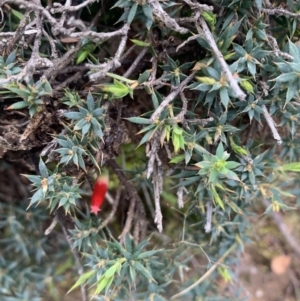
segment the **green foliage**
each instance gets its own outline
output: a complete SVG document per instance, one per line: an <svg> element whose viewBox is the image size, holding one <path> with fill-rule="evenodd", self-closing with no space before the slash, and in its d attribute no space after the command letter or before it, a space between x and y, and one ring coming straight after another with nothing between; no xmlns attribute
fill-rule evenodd
<svg viewBox="0 0 300 301"><path fill-rule="evenodd" d="M94 268L92 270L87 272L80 277L70 290L71 291L86 281L91 281L96 282L96 288L93 294L95 296L99 295L103 289L104 290L106 295L114 282L115 286L123 287L127 286L129 290L135 287L137 278L143 281L156 283L151 271L153 267L157 267L161 265L156 254L161 250L143 251L143 250L150 241L146 240L135 246L133 240L127 234L124 247L120 243L115 240L111 241L105 241L108 248L98 247L89 258L87 265Z"/></svg>
<svg viewBox="0 0 300 301"><path fill-rule="evenodd" d="M26 85L14 83L4 87L8 90L14 94L6 96L6 98L18 97L23 98L23 100L15 103L6 108L7 110L18 109L22 109L28 107L31 118L36 112L40 110L42 104L44 104L43 100L43 96L52 96L52 89L49 83L46 79L42 79L34 84L30 84Z"/></svg>
<svg viewBox="0 0 300 301"><path fill-rule="evenodd" d="M74 8L65 8L60 3L45 11L44 0L39 5L44 18L29 13L12 0L13 8L4 18L2 32L24 33L8 56L0 56L0 79L2 90L5 122L0 127L0 137L3 142L4 170L10 163L24 172L28 182L16 181L24 190L30 181L33 188L27 212L24 208L24 200L5 200L1 191L0 221L2 250L0 256L0 300L42 300L46 291L51 299L62 300L55 287L65 280L64 273L73 276L66 284L70 294L76 289L88 290L88 297L97 300L170 300L174 294L185 292L180 297L189 301L208 298L222 300L243 300L239 291L226 298L219 297L220 277L229 282L236 277L231 267L238 263L238 255L249 241L250 216L254 215L260 201L267 203L265 214L298 208L300 203L300 190L296 188L300 169L299 106L300 73L299 18L292 16L300 10L300 1L287 0L279 14L272 14L262 1L214 0L210 11L199 3L164 1L118 0L109 11L107 0L99 5L83 2ZM109 198L97 216L89 213L90 194L94 200L105 196L94 195L92 186L103 166L110 175ZM54 230L54 243L37 231L48 227L54 215L60 226ZM28 108L30 117L39 112L41 123L35 124L35 118L25 120L26 130L22 127L24 113L11 111ZM26 26L43 22L33 35ZM62 241L59 231L63 230L70 252ZM22 169L17 165L24 159L32 160ZM23 78L11 77L21 73L24 67L28 74ZM199 268L187 273L199 259ZM206 22L211 35L200 24ZM236 86L246 95L243 100ZM45 215L46 206L53 215ZM14 160L14 156L25 156L20 160ZM17 128L11 137L9 130ZM130 138L131 143L124 147Z"/></svg>
<svg viewBox="0 0 300 301"><path fill-rule="evenodd" d="M199 175L208 175L208 183L216 184L220 177L225 177L239 182L239 179L235 172L231 170L237 168L240 164L236 162L232 161L227 161L230 155L230 154L225 151L221 142L216 151L216 155L211 155L203 154L204 161L199 162L194 165L200 168Z"/></svg>
<svg viewBox="0 0 300 301"><path fill-rule="evenodd" d="M39 165L40 176L26 175L26 176L33 184L36 188L35 189L36 191L32 197L29 206L31 206L34 204L38 204L44 200L48 202L48 206L52 212L58 205L58 207L62 206L67 213L76 206L76 201L80 196L79 185L73 183L74 179L70 177L62 175L57 169L53 172L49 171L44 163L41 158Z"/></svg>
<svg viewBox="0 0 300 301"><path fill-rule="evenodd" d="M98 101L96 105L93 97L89 92L86 103L83 102L81 106L77 104L78 111L74 111L63 114L68 118L77 122L71 125L75 131L82 130L82 138L90 132L95 133L100 139L103 138L103 133L101 128L105 127L104 126L103 118L104 116L104 109L100 107L100 102ZM74 164L79 165L74 162Z"/></svg>
<svg viewBox="0 0 300 301"><path fill-rule="evenodd" d="M17 52L15 51L14 50L5 60L3 56L0 56L0 78L7 78L13 75L15 75L19 73L22 69L18 66L16 66L17 63L16 58Z"/></svg>
<svg viewBox="0 0 300 301"><path fill-rule="evenodd" d="M150 29L153 23L153 18L152 11L149 5L145 0L138 1L124 0L120 0L115 3L114 7L125 8L127 8L123 14L118 21L118 22L125 21L130 25L132 22L134 18L140 18L145 24L148 30L149 29Z"/></svg>

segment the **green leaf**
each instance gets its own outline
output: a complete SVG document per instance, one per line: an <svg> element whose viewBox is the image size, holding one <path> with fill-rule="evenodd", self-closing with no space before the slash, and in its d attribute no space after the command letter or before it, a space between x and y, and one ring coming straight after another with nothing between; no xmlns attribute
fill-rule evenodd
<svg viewBox="0 0 300 301"><path fill-rule="evenodd" d="M115 79L126 82L126 83L133 84L137 81L133 80L131 80L116 74L111 73L107 72L106 75Z"/></svg>
<svg viewBox="0 0 300 301"><path fill-rule="evenodd" d="M226 109L226 111L230 100L228 93L227 88L223 87L220 90L220 98L222 103Z"/></svg>
<svg viewBox="0 0 300 301"><path fill-rule="evenodd" d="M152 281L156 282L153 278L152 276L146 268L140 263L136 261L133 261L133 266L143 275L149 280L147 281Z"/></svg>
<svg viewBox="0 0 300 301"><path fill-rule="evenodd" d="M16 51L13 51L7 58L5 64L6 62L6 65L10 64L14 62L15 62L16 58Z"/></svg>
<svg viewBox="0 0 300 301"><path fill-rule="evenodd" d="M26 88L22 86L24 89L22 90L14 86L6 86L5 88L18 95L23 98L27 99L30 95L30 93L26 91L23 90L27 90Z"/></svg>
<svg viewBox="0 0 300 301"><path fill-rule="evenodd" d="M28 207L28 208L33 204L37 202L39 202L43 200L44 200L44 193L42 188L39 188L34 194L31 198L30 203Z"/></svg>
<svg viewBox="0 0 300 301"><path fill-rule="evenodd" d="M134 3L131 8L128 15L127 22L130 25L135 16L137 10L138 4L136 3Z"/></svg>
<svg viewBox="0 0 300 301"><path fill-rule="evenodd" d="M201 146L197 144L194 144L193 147L195 150L202 154L206 154L210 155L210 154L206 149Z"/></svg>
<svg viewBox="0 0 300 301"><path fill-rule="evenodd" d="M82 113L78 112L67 112L63 114L65 115L64 116L70 119L80 120L81 119L85 117Z"/></svg>
<svg viewBox="0 0 300 301"><path fill-rule="evenodd" d="M226 168L230 169L234 169L241 165L240 163L233 161L227 161L225 165Z"/></svg>
<svg viewBox="0 0 300 301"><path fill-rule="evenodd" d="M138 82L139 85L146 81L149 77L151 73L149 69L143 72L143 73L139 75Z"/></svg>
<svg viewBox="0 0 300 301"><path fill-rule="evenodd" d="M12 15L16 17L20 22L23 18L24 16L25 15L20 12L13 9L9 10L11 11Z"/></svg>
<svg viewBox="0 0 300 301"><path fill-rule="evenodd" d="M293 81L293 80L297 78L297 73L295 72L289 72L291 73L286 73L281 75L271 81L287 82Z"/></svg>
<svg viewBox="0 0 300 301"><path fill-rule="evenodd" d="M220 142L216 151L216 156L220 159L222 159L224 151L224 148L222 143Z"/></svg>
<svg viewBox="0 0 300 301"><path fill-rule="evenodd" d="M127 120L134 123L139 124L151 124L151 120L146 118L138 117L131 117L129 118L124 118Z"/></svg>
<svg viewBox="0 0 300 301"><path fill-rule="evenodd" d="M163 250L150 250L152 251L147 251L142 253L136 257L137 260L144 259L149 257Z"/></svg>
<svg viewBox="0 0 300 301"><path fill-rule="evenodd" d="M106 278L104 275L100 278L95 291L94 292L93 297L99 295L105 287L111 283L111 279L110 278ZM112 277L111 277L112 279L114 278Z"/></svg>
<svg viewBox="0 0 300 301"><path fill-rule="evenodd" d="M230 170L228 170L227 174L226 172L226 177L233 180L237 181L241 181L240 180L236 173Z"/></svg>
<svg viewBox="0 0 300 301"><path fill-rule="evenodd" d="M289 163L282 166L281 168L283 171L294 172L300 172L300 162L292 162L294 163Z"/></svg>
<svg viewBox="0 0 300 301"><path fill-rule="evenodd" d="M17 102L13 104L6 108L6 110L17 109L22 109L29 106L29 103L26 101L19 101L21 102Z"/></svg>
<svg viewBox="0 0 300 301"><path fill-rule="evenodd" d="M53 91L51 86L50 84L46 79L43 84L43 87L46 93L51 96L53 95Z"/></svg>
<svg viewBox="0 0 300 301"><path fill-rule="evenodd" d="M148 19L152 20L153 18L151 7L147 4L143 4L145 5L142 5L142 9L144 14Z"/></svg>
<svg viewBox="0 0 300 301"><path fill-rule="evenodd" d="M129 274L132 282L135 283L136 279L136 270L131 264L129 267Z"/></svg>
<svg viewBox="0 0 300 301"><path fill-rule="evenodd" d="M146 42L134 39L131 39L131 40L135 45L143 47L148 47L152 44Z"/></svg>
<svg viewBox="0 0 300 301"><path fill-rule="evenodd" d="M174 157L170 160L170 163L174 163L176 164L184 160L185 158L185 154L180 154L182 155L178 155Z"/></svg>
<svg viewBox="0 0 300 301"><path fill-rule="evenodd" d="M87 102L88 110L91 112L95 111L94 110L94 104L95 106L94 101L94 99L91 93L89 91L87 98Z"/></svg>
<svg viewBox="0 0 300 301"><path fill-rule="evenodd" d="M96 273L96 270L92 270L90 271L85 273L81 275L74 285L71 287L67 293L67 294L69 293L79 286L85 282L90 278Z"/></svg>
<svg viewBox="0 0 300 301"><path fill-rule="evenodd" d="M106 278L109 278L114 277L115 272L116 274L118 263L117 263L113 265L104 273L106 274L104 274Z"/></svg>
<svg viewBox="0 0 300 301"><path fill-rule="evenodd" d="M133 251L132 241L128 233L127 233L125 237L125 246L126 250L130 253L134 252Z"/></svg>
<svg viewBox="0 0 300 301"><path fill-rule="evenodd" d="M47 178L49 177L48 170L45 164L41 158L40 157L39 166L39 170L41 174L41 175L43 178Z"/></svg>

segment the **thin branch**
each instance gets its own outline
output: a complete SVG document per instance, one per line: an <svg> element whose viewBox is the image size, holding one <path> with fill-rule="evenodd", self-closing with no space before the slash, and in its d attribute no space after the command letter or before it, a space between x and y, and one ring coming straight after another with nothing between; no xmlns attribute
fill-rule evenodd
<svg viewBox="0 0 300 301"><path fill-rule="evenodd" d="M137 211L137 213L139 217L139 222L141 226L140 231L141 231L141 235L140 236L142 240L145 236L147 225L145 209L141 200L137 193L136 189L130 181L129 182L119 166L114 159L108 159L107 164L111 167L118 177L123 186L126 187L126 192L130 200L136 200L135 203L135 207Z"/></svg>
<svg viewBox="0 0 300 301"><path fill-rule="evenodd" d="M192 9L196 9L202 11L213 11L214 7L213 6L209 6L205 4L201 4L194 2L193 2L189 0L184 0L182 1L189 5Z"/></svg>
<svg viewBox="0 0 300 301"><path fill-rule="evenodd" d="M174 300L184 295L196 287L211 275L214 271L225 259L237 246L237 244L235 243L220 257L218 261L216 261L212 267L203 275L195 282L190 286L179 293L172 296L170 300Z"/></svg>
<svg viewBox="0 0 300 301"><path fill-rule="evenodd" d="M71 253L72 251L76 263L79 276L82 276L84 272L84 270L80 260L80 258L78 250L74 248L72 243L71 238L68 232L62 210L62 208L60 208L55 211L56 217L62 228L64 234L71 250ZM81 285L81 289L82 301L87 301L87 294L85 286L82 283Z"/></svg>
<svg viewBox="0 0 300 301"><path fill-rule="evenodd" d="M119 47L112 60L103 66L103 69L99 72L94 73L90 74L90 77L91 81L95 82L100 80L104 78L105 77L107 72L112 71L116 69L121 66L120 60L121 56L124 51L128 37L128 32L130 28L129 24L125 24L121 29L123 36L119 44ZM94 66L95 69L98 66Z"/></svg>
<svg viewBox="0 0 300 301"><path fill-rule="evenodd" d="M219 62L223 71L225 74L227 78L230 85L237 96L240 100L245 100L246 96L246 95L241 89L238 85L236 80L234 78L226 62L225 61L223 56L218 47L210 30L205 21L202 17L199 17L199 22L202 28L204 34L216 58ZM198 25L196 20L195 24L199 33L200 34L201 34L201 30Z"/></svg>
<svg viewBox="0 0 300 301"><path fill-rule="evenodd" d="M207 207L206 210L206 223L204 227L205 231L205 233L210 233L211 229L212 221L212 214L213 210L212 203L211 201L208 201L206 207Z"/></svg>
<svg viewBox="0 0 300 301"><path fill-rule="evenodd" d="M285 52L282 52L279 48L277 42L277 40L273 37L271 35L267 35L268 40L269 44L269 45L272 49L276 57L277 55L277 58L280 54L283 57L292 61L294 60L294 57L289 54Z"/></svg>
<svg viewBox="0 0 300 301"><path fill-rule="evenodd" d="M272 15L283 16L281 15L289 16L295 18L300 18L300 13L294 13L289 11L282 8L262 8L262 11L267 14Z"/></svg>
<svg viewBox="0 0 300 301"><path fill-rule="evenodd" d="M288 228L284 222L280 214L276 212L272 212L272 217L275 223L285 239L296 254L299 259L300 257L300 246L296 239L295 238L290 232ZM267 200L263 199L262 202L266 209L267 208L271 205L270 204Z"/></svg>
<svg viewBox="0 0 300 301"><path fill-rule="evenodd" d="M194 71L172 92L166 97L152 115L150 119L154 124L155 121L160 115L163 111L169 104L170 102L174 100L174 99L179 93L183 91L185 87L192 79L193 78L196 71Z"/></svg>
<svg viewBox="0 0 300 301"><path fill-rule="evenodd" d="M276 125L274 121L268 111L265 105L262 105L262 108L264 112L264 116L271 131L272 131L273 137L277 142L280 145L282 142L282 140L276 128Z"/></svg>
<svg viewBox="0 0 300 301"><path fill-rule="evenodd" d="M165 12L162 8L160 4L157 0L148 0L148 2L152 10L153 15L160 21L168 28L177 32L182 33L180 34L185 34L189 32L190 31L186 28L179 26L179 24Z"/></svg>
<svg viewBox="0 0 300 301"><path fill-rule="evenodd" d="M115 199L113 203L113 207L109 215L101 224L98 229L98 231L99 231L108 225L109 222L113 219L118 208L119 203L121 196L122 188L120 187L118 187L116 194Z"/></svg>
<svg viewBox="0 0 300 301"><path fill-rule="evenodd" d="M74 12L79 10L89 5L94 3L95 1L99 2L97 1L99 0L87 0L80 4L75 6L65 5L64 6L59 3L55 3L52 5L57 7L55 8L53 8L50 10L52 14L67 12Z"/></svg>
<svg viewBox="0 0 300 301"><path fill-rule="evenodd" d="M163 176L162 163L158 155L158 151L160 147L160 137L161 133L157 132L153 139L150 141L151 146L151 150L147 153L147 157L149 157L147 169L147 177L148 179L152 173L152 181L154 192L155 214L154 222L158 225L156 226L161 233L163 228L162 221L163 217L161 211L160 200L160 196L162 192L163 184Z"/></svg>
<svg viewBox="0 0 300 301"><path fill-rule="evenodd" d="M205 126L206 125L210 122L211 122L215 119L212 117L208 117L210 118L202 119L187 119L186 121L188 124L197 125Z"/></svg>
<svg viewBox="0 0 300 301"><path fill-rule="evenodd" d="M147 48L144 48L139 54L134 61L130 67L123 75L123 77L127 78L130 77L130 76L136 68L139 63L143 57L144 57L148 50Z"/></svg>

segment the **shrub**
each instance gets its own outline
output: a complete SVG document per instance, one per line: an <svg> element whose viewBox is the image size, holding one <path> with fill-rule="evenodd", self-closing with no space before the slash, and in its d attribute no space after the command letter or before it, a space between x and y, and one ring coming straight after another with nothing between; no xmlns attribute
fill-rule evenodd
<svg viewBox="0 0 300 301"><path fill-rule="evenodd" d="M1 100L0 147L2 178L1 213L0 300L41 300L45 298L61 299L60 287L71 292L80 286L82 300L162 300L243 300L242 289L236 289L234 293L222 293L218 285L220 277L230 284L235 278L234 268L238 263L239 255L249 241L250 216L254 215L255 203L262 201L266 207L265 214L296 208L299 192L292 185L298 181L293 175L299 171L299 139L298 135L300 54L298 25L300 2L287 0L283 8L268 1L211 0L204 4L188 0L178 1L137 0L97 1L91 0L72 2L6 0L0 2L2 14L0 73ZM107 202L102 201L108 187Z"/></svg>

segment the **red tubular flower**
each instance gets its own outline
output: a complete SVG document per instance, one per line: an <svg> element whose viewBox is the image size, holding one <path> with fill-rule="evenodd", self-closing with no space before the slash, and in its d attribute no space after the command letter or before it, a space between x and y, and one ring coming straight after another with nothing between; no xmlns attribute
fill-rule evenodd
<svg viewBox="0 0 300 301"><path fill-rule="evenodd" d="M96 181L94 185L94 189L93 191L91 205L90 212L93 213L97 214L100 210L102 205L104 201L105 195L107 191L109 178L105 175L101 175Z"/></svg>

